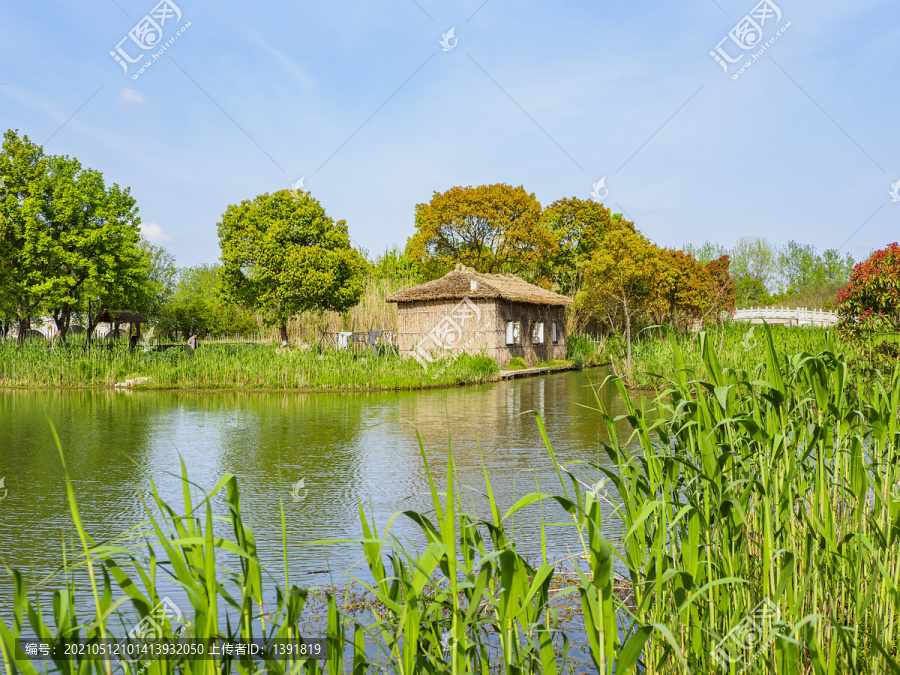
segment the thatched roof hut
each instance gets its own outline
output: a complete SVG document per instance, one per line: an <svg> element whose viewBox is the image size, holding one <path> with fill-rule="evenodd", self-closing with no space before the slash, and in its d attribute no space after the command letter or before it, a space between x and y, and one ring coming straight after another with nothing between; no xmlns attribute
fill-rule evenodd
<svg viewBox="0 0 900 675"><path fill-rule="evenodd" d="M402 290L387 296L386 301L398 303L460 299L467 297L472 300L485 298L502 299L506 301L553 306L572 305L572 299L531 284L512 274L487 274L477 272L472 268L457 263L456 268L441 278L410 288Z"/></svg>
<svg viewBox="0 0 900 675"><path fill-rule="evenodd" d="M517 355L530 362L565 358L566 306L572 304L572 299L536 286L510 274L483 274L461 264L442 278L391 294L385 300L398 304L398 340L400 353L414 357L424 363L462 351L473 353L484 352L504 365Z"/></svg>

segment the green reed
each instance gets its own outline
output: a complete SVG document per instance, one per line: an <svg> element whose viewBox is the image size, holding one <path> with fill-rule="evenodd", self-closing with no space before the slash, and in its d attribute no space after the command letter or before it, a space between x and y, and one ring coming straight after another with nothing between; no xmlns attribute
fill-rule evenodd
<svg viewBox="0 0 900 675"><path fill-rule="evenodd" d="M609 431L603 449L611 463L593 467L606 481L584 483L584 467L558 463L541 417L534 418L560 481L556 490L536 489L502 513L485 470L486 516L464 509L452 451L448 448L445 485L439 486L420 443L432 505L428 512L405 511L377 524L359 507L363 538L308 542L312 545L360 545L366 570L357 581L369 591L371 617L364 620L329 597L325 632L331 648L328 662L274 659L263 664L267 672L440 673L557 673L569 670L572 640L583 642L598 673L816 673L898 673L900 597L900 371L866 380L852 371L846 358L831 348L788 355L776 349L772 332L764 331L758 344L748 344L735 368L722 368L710 334L698 335L703 370L687 365L676 340L671 343L676 364L672 383L651 402L631 403L623 381L612 378L626 405L626 414L615 418L598 397L597 421ZM188 636L288 636L298 634L310 590L288 586L286 555L284 586L261 567L252 531L242 515L236 478L227 474L203 500L194 504L183 465L184 505L177 513L156 494L146 522L112 543L93 542L82 526L71 482L65 485L83 552L73 566L88 567L94 606L90 617L76 617L75 597L87 591L70 585L56 592L48 622L16 571L12 626L0 621L0 641L8 672L36 673L31 663L14 659L14 639L34 632L48 640L123 634L111 618L127 607L144 617L158 601L157 580L163 574L186 590L190 603ZM562 522L541 521L541 557L536 563L522 556L512 534L512 518L525 508L562 512ZM261 664L234 657L226 662L159 660L149 665L153 673L254 672ZM546 541L559 527L573 533L582 546L571 571L563 575L547 560ZM420 549L390 534L397 517L408 519L422 532ZM214 534L213 501L222 491L233 538ZM565 632L559 608L568 599L580 603L580 630ZM102 661L57 662L61 672L107 672ZM616 541L604 535L609 518L622 521L624 535ZM633 429L631 439L618 438L616 428L623 417ZM626 599L614 590L624 576L629 592ZM273 588L276 608L262 609ZM235 571L222 572L223 557Z"/></svg>
<svg viewBox="0 0 900 675"><path fill-rule="evenodd" d="M632 405L618 381L639 452L615 439L605 448L617 470L604 470L619 497L626 534L618 549L633 586L636 608L631 611L633 636L645 635L644 661L647 672L898 673L898 610L900 606L900 424L900 371L866 381L853 373L847 360L831 348L787 356L776 349L772 331L765 331L759 345L748 344L733 369L721 368L710 334L698 336L705 378L686 365L677 342L671 342L677 364L672 385L658 397L652 413ZM600 410L613 440L614 417Z"/></svg>
<svg viewBox="0 0 900 675"><path fill-rule="evenodd" d="M0 344L0 387L110 387L128 378L151 377L140 387L154 389L258 389L305 390L328 389L354 390L373 389L413 389L493 380L499 370L492 358L476 355L466 355L433 363L425 368L413 359L404 359L392 354L378 356L370 352L289 349L284 350L273 345L251 345L204 344L191 356L178 348L159 353L138 348L133 354L122 343L93 342L75 338L67 345L32 342L20 346L10 342Z"/></svg>
<svg viewBox="0 0 900 675"><path fill-rule="evenodd" d="M624 362L624 342L611 338L606 341L615 373L624 378L629 387L643 389L662 389L673 380L678 362L675 345L667 336L667 330L661 327L654 327L642 330L632 344L633 364L631 375L626 377ZM748 354L757 359L764 359L764 326L738 322L728 322L718 330L708 333L715 346L718 359L725 367L734 368L743 365ZM825 348L834 329L822 327L790 327L776 324L769 327L778 349L787 353L809 352L817 353ZM700 348L699 333L677 335L677 346L686 364L697 371L704 379L709 377Z"/></svg>

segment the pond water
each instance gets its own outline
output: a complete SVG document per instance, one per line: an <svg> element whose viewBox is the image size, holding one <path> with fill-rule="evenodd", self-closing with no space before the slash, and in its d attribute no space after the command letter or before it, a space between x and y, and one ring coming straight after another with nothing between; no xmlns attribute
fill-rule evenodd
<svg viewBox="0 0 900 675"><path fill-rule="evenodd" d="M371 513L380 530L396 510L431 510L431 496L416 434L417 429L440 491L445 487L448 443L452 445L466 509L486 516L491 512L483 495L482 457L502 512L540 484L542 490L560 490L559 482L531 410L541 414L556 456L562 462L609 463L600 445L608 437L596 409L595 391L617 415L625 409L614 388L599 388L608 371L598 368L468 387L414 392L331 393L304 394L87 391L0 391L0 477L5 477L6 498L0 501L0 561L23 572L30 586L62 565L62 550L77 543L66 500L62 468L50 427L52 421L63 447L85 527L97 541L104 541L144 520L153 480L163 498L180 511L182 495L179 456L185 460L195 496L211 488L226 471L238 477L244 513L251 523L264 561L277 579L282 565L280 497L286 510L288 559L292 584L327 583L320 571L331 569L336 579L362 556L359 545L304 546L315 539L361 537L358 503ZM535 504L515 517L515 534L521 550L539 554L541 509ZM577 547L577 540L565 530L551 529L548 536L549 557L560 560ZM419 542L415 525L401 516L392 532ZM308 492L301 502L291 500L291 485L303 477ZM575 469L585 483L594 484L599 474L587 463ZM10 584L5 577L0 583L0 608L9 606ZM564 514L545 506L545 521L564 521ZM607 536L617 538L618 521L607 519ZM631 431L623 421L617 432L623 440Z"/></svg>

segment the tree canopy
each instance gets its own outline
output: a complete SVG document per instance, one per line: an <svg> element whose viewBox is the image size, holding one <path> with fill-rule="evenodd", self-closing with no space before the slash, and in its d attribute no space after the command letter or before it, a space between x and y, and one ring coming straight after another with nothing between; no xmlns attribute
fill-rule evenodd
<svg viewBox="0 0 900 675"><path fill-rule="evenodd" d="M176 283L170 299L161 309L158 315L157 325L161 333L186 340L195 333L201 337L256 333L259 329L252 311L225 300L222 293L221 265L204 264L179 270Z"/></svg>
<svg viewBox="0 0 900 675"><path fill-rule="evenodd" d="M600 245L604 235L613 227L624 227L634 230L634 224L622 219L619 214L611 214L610 210L603 205L592 200L584 200L574 197L558 199L544 209L541 219L542 224L547 228L554 238L556 246L544 253L547 264L547 275L560 293L574 295L581 289L582 281L579 263L587 260Z"/></svg>
<svg viewBox="0 0 900 675"><path fill-rule="evenodd" d="M514 187L504 184L494 184L475 187L454 187L442 193L435 192L430 202L416 205L415 220L416 233L407 242L407 254L411 259L426 262L429 266L425 273L433 278L444 273L457 263L462 263L484 273L511 272L528 276L539 266L547 252L557 247L553 236L541 221L541 206L534 195L526 192L523 187Z"/></svg>
<svg viewBox="0 0 900 675"><path fill-rule="evenodd" d="M351 246L345 221L334 222L309 192L294 193L284 190L264 195L228 207L218 227L222 266L223 296L240 304L257 309L268 324L280 326L282 340L287 341L287 321L300 312L312 309L344 311L358 303L362 293L366 260Z"/></svg>
<svg viewBox="0 0 900 675"><path fill-rule="evenodd" d="M64 156L46 155L40 146L11 130L6 132L0 157L0 175L4 178L6 193L0 201L0 292L6 297L5 308L18 321L21 340L31 317L41 311L52 313L64 340L73 309L77 308L86 296L105 291L126 295L138 288L146 280L146 264L139 248L140 236L138 211L130 191L115 184L107 187L100 172L82 167L78 160Z"/></svg>
<svg viewBox="0 0 900 675"><path fill-rule="evenodd" d="M632 358L632 325L637 316L652 311L660 306L661 302L656 283L661 267L660 250L641 234L627 228L616 228L606 233L591 258L582 262L584 288L575 298L575 308L604 318L610 326L618 326L620 316L624 326L626 345L626 370L630 373Z"/></svg>
<svg viewBox="0 0 900 675"><path fill-rule="evenodd" d="M900 355L900 245L895 242L883 249L874 252L867 260L855 265L848 284L837 296L839 321L838 330L843 340L848 341L859 347L877 362L892 364Z"/></svg>

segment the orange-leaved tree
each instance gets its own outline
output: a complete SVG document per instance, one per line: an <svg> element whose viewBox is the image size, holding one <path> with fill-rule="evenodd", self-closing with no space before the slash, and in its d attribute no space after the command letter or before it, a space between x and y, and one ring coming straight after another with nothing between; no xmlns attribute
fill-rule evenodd
<svg viewBox="0 0 900 675"><path fill-rule="evenodd" d="M666 249L659 252L660 260L659 274L657 278L657 291L660 297L653 313L656 323L668 322L671 328L677 330L686 328L695 320L701 319L706 311L713 294L714 280L707 267L683 251Z"/></svg>

